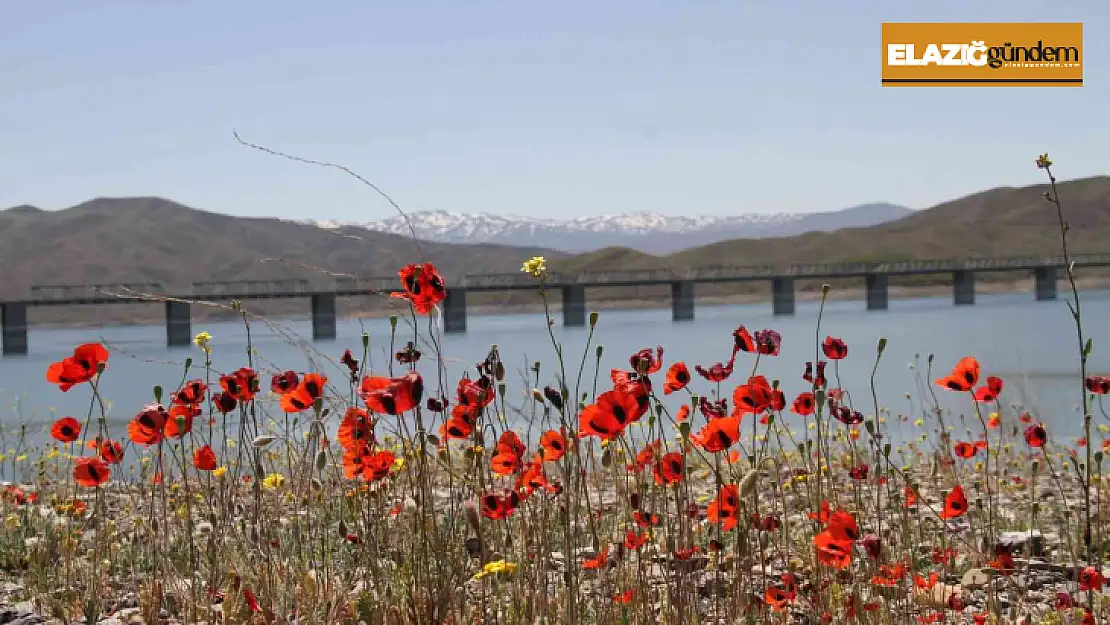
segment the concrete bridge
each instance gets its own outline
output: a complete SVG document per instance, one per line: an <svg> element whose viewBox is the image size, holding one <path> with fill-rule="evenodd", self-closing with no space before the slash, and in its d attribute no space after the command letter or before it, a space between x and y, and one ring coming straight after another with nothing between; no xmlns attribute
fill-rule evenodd
<svg viewBox="0 0 1110 625"><path fill-rule="evenodd" d="M572 274L550 274L546 289L561 291L564 326L585 326L587 317L586 288L671 285L673 320L682 321L694 319L696 284L751 282L770 282L773 314L793 314L795 310L795 279L863 278L866 287L866 310L885 310L888 306L888 280L890 276L952 274L954 305L974 305L976 272L1019 272L1033 275L1036 301L1056 299L1058 277L1065 268L1063 257L1008 258L743 266L717 265L678 270L620 270ZM401 291L397 277L374 278L341 278L326 286L313 285L303 280L196 282L188 293L167 293L161 284L153 283L32 287L29 299L0 302L3 354L27 354L27 308L40 306L119 305L149 302L164 303L168 346L189 345L192 339L189 303L260 299L309 299L314 340L335 339L337 298ZM536 280L522 273L507 274L468 275L456 284L448 284L448 296L443 305L443 326L448 334L467 331L466 293L536 290ZM1109 267L1109 255L1075 255L1071 259L1075 267Z"/></svg>

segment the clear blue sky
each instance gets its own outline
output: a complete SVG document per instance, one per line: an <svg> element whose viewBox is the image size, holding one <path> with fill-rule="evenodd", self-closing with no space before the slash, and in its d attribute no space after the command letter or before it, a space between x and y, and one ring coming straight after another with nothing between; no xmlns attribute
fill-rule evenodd
<svg viewBox="0 0 1110 625"><path fill-rule="evenodd" d="M0 20L0 207L26 203L56 209L102 195L161 195L201 208L237 214L364 220L392 215L385 202L338 173L285 162L235 145L230 133L300 155L343 162L380 184L408 210L443 209L565 217L638 210L694 214L826 210L882 199L918 208L988 187L1039 181L1032 158L1048 149L1066 178L1107 172L1110 99L1110 1L964 0L897 2L878 0L632 0L539 2L227 0L3 0ZM1085 21L1085 86L1081 88L883 89L879 85L881 21Z"/></svg>

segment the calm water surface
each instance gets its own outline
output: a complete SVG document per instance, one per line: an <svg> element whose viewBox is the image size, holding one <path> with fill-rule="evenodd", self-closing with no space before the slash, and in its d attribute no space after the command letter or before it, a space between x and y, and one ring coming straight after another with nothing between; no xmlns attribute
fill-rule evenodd
<svg viewBox="0 0 1110 625"><path fill-rule="evenodd" d="M904 425L892 420L890 434L895 440L914 435L912 420L922 412L918 375L924 377L927 354L935 354L934 378L944 374L962 355L978 356L987 375L1000 375L1007 383L1003 398L1006 404L1022 404L1050 426L1055 437L1075 437L1080 430L1078 372L1074 328L1064 301L1033 303L1029 294L981 295L975 307L954 307L950 298L892 300L888 312L866 312L861 301L827 303L821 333L842 337L850 347L849 357L839 365L841 383L864 413L871 412L869 381L880 336L889 341L875 378L880 405L909 419ZM95 329L38 330L30 333L30 356L0 358L0 408L9 443L13 425L27 422L30 435L40 438L45 426L61 415L85 417L91 393L86 384L63 394L43 379L50 362L68 355L76 344L104 339L112 355L102 383L114 436L123 437L122 425L152 398L152 387L162 385L169 393L181 383L185 358L194 358L190 377L203 377L203 355L196 347L167 349L163 326ZM799 302L795 317L773 317L769 304L698 307L696 322L672 323L669 310L602 311L595 338L603 346L602 385L610 367L628 368L628 355L641 348L664 345L666 365L679 359L708 366L729 356L732 332L740 323L752 330L772 327L784 336L781 356L762 359L759 370L770 378L779 378L789 398L808 387L800 378L805 362L814 358L818 303ZM510 404L524 405L528 389L521 377L533 361L542 360L543 383L555 385L556 358L540 314L470 317L468 334L444 336L442 347L450 381L484 358L492 343L499 345L508 373ZM338 340L313 343L300 337L312 336L308 320L282 323L283 333L297 336L296 343L258 322L252 326L256 368L264 371L263 386L268 389L269 373L279 369L324 370L332 381L342 383L345 374L334 364L345 347L360 355L362 331L371 335L371 361L375 371L386 367L390 333L387 319L341 321ZM193 330L212 333L215 369L232 370L246 364L246 330L238 323L194 324ZM1110 353L1101 321L1110 316L1110 291L1084 294L1084 313L1095 342L1091 371L1110 371ZM569 370L576 370L589 333L586 328L563 329L558 318L554 333L565 344ZM968 398L936 389L941 405L957 414L973 414ZM741 353L729 391L745 377L754 360ZM424 376L434 376L434 364L422 361ZM674 394L666 401L673 411L683 399ZM584 380L593 377L593 347ZM703 391L709 386L698 378L694 384ZM311 351L315 349L334 360L329 362ZM401 323L399 335L412 334ZM920 355L917 370L910 365Z"/></svg>

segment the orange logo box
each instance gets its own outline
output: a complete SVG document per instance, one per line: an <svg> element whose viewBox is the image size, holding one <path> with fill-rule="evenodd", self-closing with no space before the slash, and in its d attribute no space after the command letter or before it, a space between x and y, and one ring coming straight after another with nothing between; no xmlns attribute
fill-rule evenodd
<svg viewBox="0 0 1110 625"><path fill-rule="evenodd" d="M882 23L882 86L972 86L1077 87L1083 84L1083 23Z"/></svg>

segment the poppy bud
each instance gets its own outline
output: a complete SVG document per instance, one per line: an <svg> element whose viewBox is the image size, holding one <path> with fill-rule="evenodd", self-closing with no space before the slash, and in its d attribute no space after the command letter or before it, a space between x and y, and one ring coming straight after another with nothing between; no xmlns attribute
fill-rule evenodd
<svg viewBox="0 0 1110 625"><path fill-rule="evenodd" d="M162 402L163 388L161 385L155 385L153 388L153 392L155 403L159 404Z"/></svg>
<svg viewBox="0 0 1110 625"><path fill-rule="evenodd" d="M363 348L366 349L368 348L370 340L370 335L367 333L363 333L361 338L362 342Z"/></svg>
<svg viewBox="0 0 1110 625"><path fill-rule="evenodd" d="M391 328L392 330L396 330L397 325L398 321L398 316L396 315L390 315L389 319Z"/></svg>
<svg viewBox="0 0 1110 625"><path fill-rule="evenodd" d="M880 357L885 349L887 342L886 337L880 337L878 341L877 352Z"/></svg>
<svg viewBox="0 0 1110 625"><path fill-rule="evenodd" d="M187 357L184 364L185 368L185 370L187 370L191 367L192 363L192 359L191 357Z"/></svg>
<svg viewBox="0 0 1110 625"><path fill-rule="evenodd" d="M827 296L832 286L826 283L824 284L823 284L821 288L822 296L823 298Z"/></svg>
<svg viewBox="0 0 1110 625"><path fill-rule="evenodd" d="M596 348L596 357L599 361L600 360L602 356L604 350L603 345L599 344Z"/></svg>

